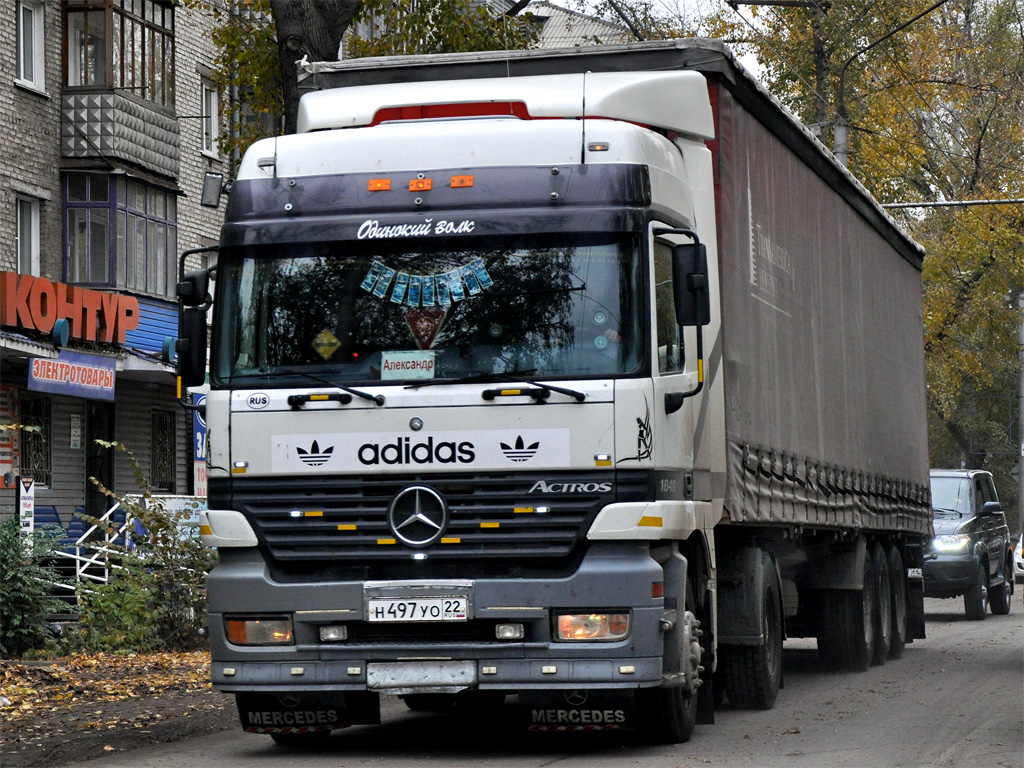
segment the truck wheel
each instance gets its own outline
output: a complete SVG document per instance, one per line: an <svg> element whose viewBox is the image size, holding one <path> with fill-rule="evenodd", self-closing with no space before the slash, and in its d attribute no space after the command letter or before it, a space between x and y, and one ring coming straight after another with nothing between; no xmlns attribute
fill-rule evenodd
<svg viewBox="0 0 1024 768"><path fill-rule="evenodd" d="M836 589L826 590L823 598L821 630L818 639L819 654L827 667L835 670L866 671L874 657L875 639L875 627L876 581L870 552L865 555L861 590L850 590Z"/></svg>
<svg viewBox="0 0 1024 768"><path fill-rule="evenodd" d="M687 742L695 728L698 696L695 694L687 696L681 687L670 688L649 688L639 689L636 695L637 729L641 739L648 743L667 744L682 743Z"/></svg>
<svg viewBox="0 0 1024 768"><path fill-rule="evenodd" d="M888 560L881 545L876 542L872 549L871 556L876 598L874 609L874 625L875 645L870 665L877 666L884 664L889 655L892 636L892 597L891 576L888 564Z"/></svg>
<svg viewBox="0 0 1024 768"><path fill-rule="evenodd" d="M770 554L762 553L762 566L764 573L762 596L762 607L764 644L759 646L725 646L720 649L720 663L726 694L732 706L741 709L756 709L767 710L773 708L780 687L782 675L782 650L783 638L781 594L774 562Z"/></svg>
<svg viewBox="0 0 1024 768"><path fill-rule="evenodd" d="M987 573L987 566L982 562L978 566L975 584L964 595L964 606L967 619L978 621L985 620L988 606Z"/></svg>
<svg viewBox="0 0 1024 768"><path fill-rule="evenodd" d="M907 594L906 571L902 557L898 547L890 546L888 556L888 566L891 591L892 625L892 632L888 655L889 659L897 659L901 657L905 648L907 636Z"/></svg>
<svg viewBox="0 0 1024 768"><path fill-rule="evenodd" d="M272 739L277 745L293 748L313 748L325 745L329 740L332 732L328 730L299 733L274 733L270 735Z"/></svg>
<svg viewBox="0 0 1024 768"><path fill-rule="evenodd" d="M1012 593L1013 595L1012 551L1008 551L1004 556L1004 568L1003 566L1004 579L1003 584L992 591L989 596L989 604L992 614L997 615L1006 615L1010 612Z"/></svg>
<svg viewBox="0 0 1024 768"><path fill-rule="evenodd" d="M433 693L426 693L424 694L407 694L400 697L408 708L409 710L419 712L447 712L452 710L455 706L455 694Z"/></svg>
<svg viewBox="0 0 1024 768"><path fill-rule="evenodd" d="M635 696L638 737L645 742L663 744L682 743L688 741L695 727L698 702L698 692L688 693L681 686L638 689ZM687 581L685 592L685 611L679 621L686 622L687 635L690 640L684 653L688 657L682 661L687 679L695 681L699 679L701 652L698 637L699 623L692 611L695 606L692 585Z"/></svg>

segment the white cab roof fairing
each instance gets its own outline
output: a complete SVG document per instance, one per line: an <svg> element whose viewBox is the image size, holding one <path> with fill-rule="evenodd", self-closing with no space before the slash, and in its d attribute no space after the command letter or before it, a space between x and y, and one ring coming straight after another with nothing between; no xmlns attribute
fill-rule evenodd
<svg viewBox="0 0 1024 768"><path fill-rule="evenodd" d="M298 133L371 125L381 109L447 104L524 103L531 118L567 118L596 117L629 121L704 139L714 139L714 123L704 75L691 71L666 72L611 72L384 84L331 89L309 93L301 98L298 115Z"/></svg>

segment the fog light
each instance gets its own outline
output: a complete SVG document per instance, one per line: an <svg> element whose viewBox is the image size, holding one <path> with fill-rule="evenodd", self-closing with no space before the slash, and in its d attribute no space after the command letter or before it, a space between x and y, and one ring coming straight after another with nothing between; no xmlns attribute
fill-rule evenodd
<svg viewBox="0 0 1024 768"><path fill-rule="evenodd" d="M511 623L507 624L500 624L496 625L496 638L500 640L522 640L525 636L525 628L523 624L519 623Z"/></svg>
<svg viewBox="0 0 1024 768"><path fill-rule="evenodd" d="M236 645L266 645L291 644L293 640L291 618L284 616L276 616L263 618L241 617L226 617L224 622L226 633L230 642Z"/></svg>
<svg viewBox="0 0 1024 768"><path fill-rule="evenodd" d="M556 639L564 641L615 641L623 639L629 635L629 613L591 613L589 614L561 614L557 616Z"/></svg>
<svg viewBox="0 0 1024 768"><path fill-rule="evenodd" d="M343 625L329 625L319 627L319 637L322 642L339 642L347 640L347 626Z"/></svg>

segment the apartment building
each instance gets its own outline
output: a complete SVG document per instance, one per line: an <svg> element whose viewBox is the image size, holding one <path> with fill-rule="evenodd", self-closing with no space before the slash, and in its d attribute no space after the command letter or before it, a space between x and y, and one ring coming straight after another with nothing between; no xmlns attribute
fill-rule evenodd
<svg viewBox="0 0 1024 768"><path fill-rule="evenodd" d="M209 77L216 53L210 34L213 19L174 0L6 0L0 9L0 389L0 424L23 424L33 430L0 430L0 514L15 509L18 476L34 478L36 507L54 507L66 526L77 510L99 515L111 505L90 480L93 476L118 493L136 490L128 457L95 441L121 442L130 449L157 493L193 493L194 416L179 405L166 340L177 336L175 293L179 252L217 242L224 207L200 206L205 173L227 173L229 162L218 153L218 95Z"/></svg>

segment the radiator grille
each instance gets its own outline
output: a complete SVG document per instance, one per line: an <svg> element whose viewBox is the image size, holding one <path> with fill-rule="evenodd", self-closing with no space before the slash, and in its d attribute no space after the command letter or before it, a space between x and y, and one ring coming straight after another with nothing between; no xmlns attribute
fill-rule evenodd
<svg viewBox="0 0 1024 768"><path fill-rule="evenodd" d="M371 566L396 560L407 561L415 550L397 541L387 522L388 505L395 494L413 484L427 485L437 491L447 502L451 518L442 539L424 550L432 562L483 559L548 560L568 557L585 540L586 532L601 508L613 501L644 497L648 489L648 473L607 471L584 473L450 475L410 475L363 479L345 477L238 479L210 485L210 507L223 503L243 512L254 527L260 543L278 563L348 562ZM561 491L556 493L536 492L538 480Z"/></svg>

